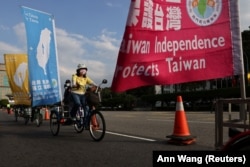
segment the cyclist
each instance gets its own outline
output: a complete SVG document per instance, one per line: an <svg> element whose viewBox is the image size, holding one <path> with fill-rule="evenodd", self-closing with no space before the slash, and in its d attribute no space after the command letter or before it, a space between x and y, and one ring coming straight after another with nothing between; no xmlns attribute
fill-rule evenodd
<svg viewBox="0 0 250 167"><path fill-rule="evenodd" d="M70 114L72 109L72 108L74 104L73 103L73 102L71 94L71 82L68 78L65 82L64 87L65 90L64 91L63 101L64 109L68 111L69 111ZM71 119L67 119L66 123L67 121L67 123L71 123Z"/></svg>
<svg viewBox="0 0 250 167"><path fill-rule="evenodd" d="M63 103L66 105L70 105L71 101L72 101L71 98L71 82L68 78L65 82L64 87L65 90L64 93Z"/></svg>
<svg viewBox="0 0 250 167"><path fill-rule="evenodd" d="M87 85L96 85L87 75L88 68L87 68L85 64L79 64L77 67L76 74L73 74L72 77L71 98L72 97L74 104L74 106L71 112L71 116L75 121L76 113L77 109L82 106L84 110L84 113L85 117L88 113L87 114L86 99L86 95L85 97L86 89Z"/></svg>

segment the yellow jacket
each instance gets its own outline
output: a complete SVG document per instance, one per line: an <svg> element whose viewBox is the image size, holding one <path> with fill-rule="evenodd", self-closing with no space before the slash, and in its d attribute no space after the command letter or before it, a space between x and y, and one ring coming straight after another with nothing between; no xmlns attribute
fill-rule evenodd
<svg viewBox="0 0 250 167"><path fill-rule="evenodd" d="M85 94L86 90L86 86L89 85L95 84L94 83L90 78L86 76L87 77L80 77L75 74L73 74L72 77L72 83L73 85L77 85L77 87L72 87L72 88L71 92L79 94Z"/></svg>

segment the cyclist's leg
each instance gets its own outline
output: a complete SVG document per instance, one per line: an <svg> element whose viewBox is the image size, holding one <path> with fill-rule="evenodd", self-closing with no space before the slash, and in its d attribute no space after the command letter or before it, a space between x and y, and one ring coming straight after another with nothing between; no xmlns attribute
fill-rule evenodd
<svg viewBox="0 0 250 167"><path fill-rule="evenodd" d="M74 118L76 116L76 112L77 110L81 105L80 96L78 94L72 93L71 94L74 104L72 108L71 113L72 118Z"/></svg>
<svg viewBox="0 0 250 167"><path fill-rule="evenodd" d="M81 97L81 102L84 112L84 126L87 127L88 127L88 124L89 120L88 122L89 114L89 109L86 103L86 97L87 96L83 95Z"/></svg>
<svg viewBox="0 0 250 167"><path fill-rule="evenodd" d="M89 125L89 121L91 112L90 105L89 107L86 101L86 95L83 95L81 100L84 112L84 125L87 129Z"/></svg>
<svg viewBox="0 0 250 167"><path fill-rule="evenodd" d="M83 107L83 108L85 112L86 104L86 98L84 94L80 96L80 100L81 104ZM85 114L85 113L84 112L84 114Z"/></svg>

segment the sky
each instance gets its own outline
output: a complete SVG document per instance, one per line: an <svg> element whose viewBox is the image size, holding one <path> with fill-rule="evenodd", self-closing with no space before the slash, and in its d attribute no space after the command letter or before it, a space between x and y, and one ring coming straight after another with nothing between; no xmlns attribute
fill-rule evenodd
<svg viewBox="0 0 250 167"><path fill-rule="evenodd" d="M24 6L49 13L53 14L55 19L57 49L58 53L58 59L61 83L63 84L66 79L71 79L72 74L74 74L78 64L85 64L88 68L88 76L97 83L100 83L103 78L107 79L109 83L105 86L111 86L112 81L121 40L122 40L130 4L130 0L1 0L0 11L0 63L4 63L3 54L10 53L18 54L19 53L27 53L27 45L25 28L21 11L21 6ZM249 30L250 22L250 0L239 0L240 19L241 31L245 30Z"/></svg>

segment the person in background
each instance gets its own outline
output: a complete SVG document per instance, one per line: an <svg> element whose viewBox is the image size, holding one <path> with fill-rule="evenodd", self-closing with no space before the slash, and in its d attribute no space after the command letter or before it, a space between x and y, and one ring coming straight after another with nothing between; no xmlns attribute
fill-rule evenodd
<svg viewBox="0 0 250 167"><path fill-rule="evenodd" d="M8 102L7 106L7 110L8 114L10 114L11 108L11 106Z"/></svg>
<svg viewBox="0 0 250 167"><path fill-rule="evenodd" d="M71 93L71 82L68 78L65 82L64 87L64 93L63 100L64 110L69 111L70 114L73 106L73 103Z"/></svg>
<svg viewBox="0 0 250 167"><path fill-rule="evenodd" d="M66 80L64 86L65 91L64 92L64 96L63 101L64 105L69 105L72 100L71 99L71 81L70 80Z"/></svg>

